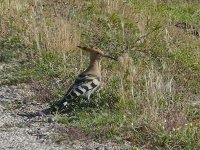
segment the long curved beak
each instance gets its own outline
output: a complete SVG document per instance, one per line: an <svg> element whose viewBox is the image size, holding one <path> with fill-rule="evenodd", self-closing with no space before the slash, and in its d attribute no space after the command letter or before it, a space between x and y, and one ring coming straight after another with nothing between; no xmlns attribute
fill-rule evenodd
<svg viewBox="0 0 200 150"><path fill-rule="evenodd" d="M114 60L117 61L118 61L118 59L109 55L104 55L103 57L109 58Z"/></svg>

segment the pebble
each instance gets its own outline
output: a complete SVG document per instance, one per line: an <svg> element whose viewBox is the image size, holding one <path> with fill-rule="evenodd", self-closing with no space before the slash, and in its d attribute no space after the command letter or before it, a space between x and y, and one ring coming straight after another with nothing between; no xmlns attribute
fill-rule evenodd
<svg viewBox="0 0 200 150"><path fill-rule="evenodd" d="M111 143L102 144L94 141L82 141L78 140L74 141L67 141L69 139L66 133L64 134L60 132L56 131L56 128L66 128L60 124L55 122L53 117L51 116L47 118L39 117L31 118L23 117L16 114L22 111L36 111L40 110L44 107L47 107L41 104L33 102L24 102L26 98L30 97L34 94L29 90L28 84L26 87L24 84L22 89L20 85L14 86L2 85L0 88L0 149L22 150L20 149L33 150L35 149L40 150L87 150L85 149L92 150L117 150L121 148L118 145ZM66 142L62 142L57 144L55 138L53 141L52 137L58 137L62 135L64 139L66 137ZM4 109L7 104L13 105L16 104L20 105L20 108L16 109L12 108L8 109Z"/></svg>

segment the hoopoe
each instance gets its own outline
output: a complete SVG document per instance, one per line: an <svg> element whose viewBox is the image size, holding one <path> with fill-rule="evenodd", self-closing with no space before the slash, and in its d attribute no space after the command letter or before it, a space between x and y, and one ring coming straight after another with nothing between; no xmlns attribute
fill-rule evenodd
<svg viewBox="0 0 200 150"><path fill-rule="evenodd" d="M39 112L39 115L43 115L48 114L53 111L53 112L56 111L63 112L73 100L79 97L81 97L85 98L89 100L91 95L92 94L100 87L101 81L101 58L104 57L112 59L117 61L117 59L111 56L104 53L104 52L97 48L90 48L78 46L81 49L86 51L90 53L90 63L87 69L78 76L74 83L69 89L61 101L60 101L52 108L44 110Z"/></svg>

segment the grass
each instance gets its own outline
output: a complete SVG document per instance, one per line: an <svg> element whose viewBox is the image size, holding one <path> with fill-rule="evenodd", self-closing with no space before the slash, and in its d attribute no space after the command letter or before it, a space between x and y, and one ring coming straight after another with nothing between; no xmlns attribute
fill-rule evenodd
<svg viewBox="0 0 200 150"><path fill-rule="evenodd" d="M14 0L8 1L2 0L0 3L0 14L1 18L0 27L0 35L1 63L15 65L4 69L4 71L0 77L2 84L13 84L24 83L38 85L34 87L40 91L35 98L40 101L45 100L51 103L61 98L65 92L68 86L73 80L87 65L88 61L87 54L81 52L75 47L80 44L84 44L88 46L94 45L114 55L119 56L119 62L117 63L103 59L103 88L98 92L94 96L90 102L81 101L80 107L77 107L73 115L68 117L60 115L56 116L58 122L71 126L75 126L82 129L86 133L98 140L103 140L110 139L120 143L127 141L142 149L199 149L200 145L199 130L200 106L198 101L200 97L199 37L192 34L189 29L185 30L175 26L176 23L186 23L193 26L199 31L200 24L199 5L198 1L175 1L166 3L162 1L128 1L117 0L113 1L106 0L102 1L70 1L66 2L61 0L56 3L46 0L41 2L31 1Z"/></svg>

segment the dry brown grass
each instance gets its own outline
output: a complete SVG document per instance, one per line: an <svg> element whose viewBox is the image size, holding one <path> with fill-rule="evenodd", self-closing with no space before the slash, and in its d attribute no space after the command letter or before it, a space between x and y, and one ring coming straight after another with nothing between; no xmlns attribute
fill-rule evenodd
<svg viewBox="0 0 200 150"><path fill-rule="evenodd" d="M15 0L17 1L5 1L0 4L0 7L2 19L0 25L1 29L1 33L0 33L2 37L8 36L12 37L13 36L21 37L19 38L26 44L30 46L35 46L39 50L44 49L48 50L61 51L68 51L72 49L80 43L80 33L77 27L75 27L72 21L59 16L60 15L52 14L54 15L47 14L43 7L43 3L38 1L26 2L28 1Z"/></svg>

